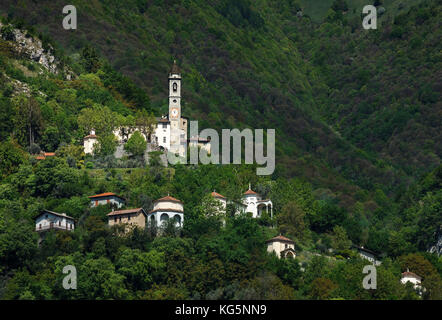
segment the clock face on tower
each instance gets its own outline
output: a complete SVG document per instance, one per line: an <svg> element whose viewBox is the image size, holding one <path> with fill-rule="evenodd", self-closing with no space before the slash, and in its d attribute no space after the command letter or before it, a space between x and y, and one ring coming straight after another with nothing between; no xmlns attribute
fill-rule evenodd
<svg viewBox="0 0 442 320"><path fill-rule="evenodd" d="M171 111L171 118L176 119L178 118L179 114L178 108L172 108Z"/></svg>

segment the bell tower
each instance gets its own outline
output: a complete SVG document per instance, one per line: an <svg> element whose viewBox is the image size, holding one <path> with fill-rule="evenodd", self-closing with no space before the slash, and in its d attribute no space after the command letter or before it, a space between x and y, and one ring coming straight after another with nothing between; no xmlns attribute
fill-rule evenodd
<svg viewBox="0 0 442 320"><path fill-rule="evenodd" d="M171 129L178 129L181 116L181 73L175 59L170 71L168 81L169 79L169 120L171 123Z"/></svg>

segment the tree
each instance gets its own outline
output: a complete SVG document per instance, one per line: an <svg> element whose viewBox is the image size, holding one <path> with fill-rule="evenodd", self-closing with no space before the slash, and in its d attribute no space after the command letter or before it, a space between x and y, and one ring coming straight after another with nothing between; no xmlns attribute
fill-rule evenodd
<svg viewBox="0 0 442 320"><path fill-rule="evenodd" d="M155 281L161 280L164 271L166 266L164 254L154 250L147 252L143 252L138 249L133 249L125 248L119 253L119 257L116 263L119 273L123 274L131 285L134 290L147 290L152 284Z"/></svg>
<svg viewBox="0 0 442 320"><path fill-rule="evenodd" d="M316 278L312 283L310 288L309 295L310 299L321 300L328 299L331 295L333 291L337 288L337 285L329 279L325 278Z"/></svg>
<svg viewBox="0 0 442 320"><path fill-rule="evenodd" d="M101 64L98 53L97 52L94 48L88 45L89 46L84 47L81 54L81 63L85 70L89 73L96 73L101 66Z"/></svg>
<svg viewBox="0 0 442 320"><path fill-rule="evenodd" d="M14 132L19 142L23 145L31 145L35 140L36 136L38 136L43 126L43 119L41 113L40 107L37 101L34 97L27 98L23 96L19 96L13 100L13 103L15 108L16 114L13 120L14 122L15 130Z"/></svg>
<svg viewBox="0 0 442 320"><path fill-rule="evenodd" d="M278 224L280 232L296 238L301 239L304 237L306 226L304 218L305 214L302 208L295 202L291 201L284 206L281 213L277 217Z"/></svg>
<svg viewBox="0 0 442 320"><path fill-rule="evenodd" d="M333 232L331 236L332 244L333 248L336 250L342 251L347 249L351 246L351 241L348 239L347 234L344 228L340 226L336 226L333 228Z"/></svg>
<svg viewBox="0 0 442 320"><path fill-rule="evenodd" d="M439 275L440 274L433 273L425 278L422 283L422 286L424 289L423 295L424 299L433 300L441 300L442 298L442 281Z"/></svg>
<svg viewBox="0 0 442 320"><path fill-rule="evenodd" d="M0 143L0 177L5 177L10 174L17 171L20 164L24 163L25 157L25 153L15 141L11 139Z"/></svg>
<svg viewBox="0 0 442 320"><path fill-rule="evenodd" d="M137 111L135 118L135 124L147 138L150 142L150 137L154 130L155 126L157 122L155 116L151 113L144 109Z"/></svg>
<svg viewBox="0 0 442 320"><path fill-rule="evenodd" d="M98 142L94 144L94 153L98 156L104 157L109 155L113 155L115 153L118 143L116 136L112 133L110 134L104 135L100 135L98 138Z"/></svg>
<svg viewBox="0 0 442 320"><path fill-rule="evenodd" d="M89 259L79 266L77 274L78 278L77 283L78 294L82 297L88 299L124 299L130 297L127 289L124 283L125 277L115 271L115 267L109 259L102 257L97 259Z"/></svg>
<svg viewBox="0 0 442 320"><path fill-rule="evenodd" d="M61 141L60 139L60 135L59 131L57 127L50 126L45 129L41 139L41 144L43 147L45 151L54 152L58 147Z"/></svg>
<svg viewBox="0 0 442 320"><path fill-rule="evenodd" d="M344 11L342 12L348 11L348 5L346 1L344 0L335 0L332 5L331 8L335 11Z"/></svg>
<svg viewBox="0 0 442 320"><path fill-rule="evenodd" d="M124 146L125 150L130 153L134 156L143 156L147 146L147 142L146 141L139 131L135 131Z"/></svg>
<svg viewBox="0 0 442 320"><path fill-rule="evenodd" d="M81 110L78 119L78 123L80 127L85 133L89 133L93 128L98 136L103 135L107 135L112 134L115 128L121 124L121 115L111 111L107 106L103 106L98 104L94 104L92 108L85 108Z"/></svg>

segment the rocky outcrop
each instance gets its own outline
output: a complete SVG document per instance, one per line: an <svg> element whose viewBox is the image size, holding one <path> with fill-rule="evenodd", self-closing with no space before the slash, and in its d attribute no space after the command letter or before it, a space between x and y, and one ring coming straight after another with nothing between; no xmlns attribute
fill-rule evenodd
<svg viewBox="0 0 442 320"><path fill-rule="evenodd" d="M45 49L41 40L34 38L26 31L13 28L9 25L3 25L0 21L0 29L9 28L7 35L3 31L1 34L2 38L13 43L13 49L18 56L25 57L38 63L48 71L53 74L59 74L60 71L64 71L67 80L71 80L74 76L73 72L69 70L65 67L62 69L53 52L54 51L51 46Z"/></svg>

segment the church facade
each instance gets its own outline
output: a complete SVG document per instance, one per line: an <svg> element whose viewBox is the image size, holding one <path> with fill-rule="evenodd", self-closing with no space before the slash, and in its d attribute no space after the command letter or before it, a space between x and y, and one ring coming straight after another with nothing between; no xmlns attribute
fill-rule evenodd
<svg viewBox="0 0 442 320"><path fill-rule="evenodd" d="M264 212L270 215L270 218L273 218L273 202L269 199L262 199L261 195L251 189L251 185L249 183L249 188L242 196L241 202L236 202L228 199L224 196L214 191L211 194L213 198L220 202L222 208L225 212L228 204L233 205L237 214L246 212L251 213L253 218L260 218Z"/></svg>
<svg viewBox="0 0 442 320"><path fill-rule="evenodd" d="M188 138L187 136L188 128L188 118L182 116L181 99L181 91L182 83L181 72L175 61L168 75L169 91L169 110L168 115L164 115L156 119L157 123L150 137L145 133L148 131L141 127L122 127L116 128L113 132L121 146L131 137L134 132L139 131L146 141L151 145L152 149L156 149L177 154L182 157L186 155ZM98 137L93 129L88 136L84 137L83 144L85 154L93 154L94 145L98 142Z"/></svg>

